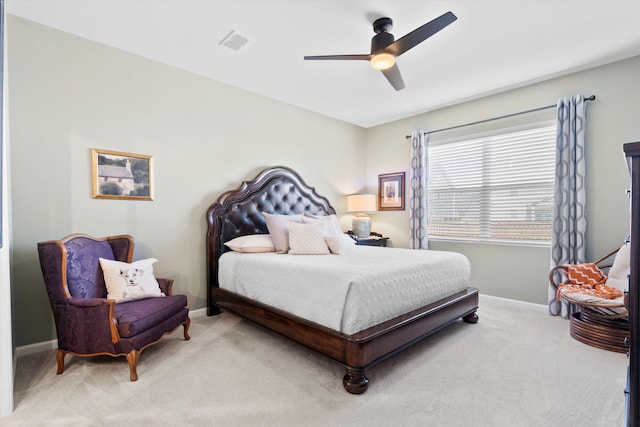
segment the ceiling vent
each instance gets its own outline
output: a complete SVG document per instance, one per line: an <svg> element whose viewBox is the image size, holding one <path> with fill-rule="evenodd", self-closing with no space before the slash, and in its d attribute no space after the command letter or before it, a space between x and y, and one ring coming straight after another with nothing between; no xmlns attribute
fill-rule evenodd
<svg viewBox="0 0 640 427"><path fill-rule="evenodd" d="M236 30L231 30L218 44L226 47L234 51L238 52L247 48L253 41L252 39L235 31Z"/></svg>

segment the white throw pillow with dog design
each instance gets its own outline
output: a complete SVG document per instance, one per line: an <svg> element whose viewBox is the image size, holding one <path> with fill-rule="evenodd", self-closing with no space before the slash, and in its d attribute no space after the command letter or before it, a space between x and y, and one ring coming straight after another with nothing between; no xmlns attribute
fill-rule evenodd
<svg viewBox="0 0 640 427"><path fill-rule="evenodd" d="M129 264L128 263L100 258L98 259L103 270L108 299L113 299L117 303L152 297L159 297L166 296L162 292L153 272L153 264L158 260L153 258L140 260Z"/></svg>

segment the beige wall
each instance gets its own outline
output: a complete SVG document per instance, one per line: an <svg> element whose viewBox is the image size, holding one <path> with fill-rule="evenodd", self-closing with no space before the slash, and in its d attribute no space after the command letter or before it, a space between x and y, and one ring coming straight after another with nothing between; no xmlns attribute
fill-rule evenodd
<svg viewBox="0 0 640 427"><path fill-rule="evenodd" d="M626 195L628 176L622 150L623 143L640 140L640 86L637 79L640 74L640 56L631 59L508 91L373 128L367 129L367 188L373 192L377 187L377 175L381 173L407 171L411 145L404 137L416 129L435 130L555 104L557 99L577 94L596 94L597 100L588 104L587 151L587 182L588 212L587 255L589 259L594 259L621 244L628 231L628 201ZM434 249L451 250L463 253L471 259L473 283L485 294L545 304L547 300L547 275L549 268L549 248L442 242L433 241L430 247ZM392 238L394 246L408 247L408 211L398 212L378 212L372 219L373 229ZM435 141L503 126L515 125L531 120L537 121L554 117L554 109L452 131L433 134L429 140Z"/></svg>
<svg viewBox="0 0 640 427"><path fill-rule="evenodd" d="M253 94L9 15L8 20L11 169L12 173L13 253L12 265L13 317L15 346L54 339L54 326L39 267L36 243L77 232L100 236L129 233L137 240L134 260L153 256L159 260L155 267L158 275L175 279L175 291L188 294L190 309L205 308L205 212L221 193L253 177L266 166L283 165L295 168L308 183L332 201L341 216L347 211L344 195L362 190L365 165L358 160L365 147L364 129ZM91 147L154 156L154 201L130 201L91 199ZM345 229L349 228L349 217L345 217Z"/></svg>

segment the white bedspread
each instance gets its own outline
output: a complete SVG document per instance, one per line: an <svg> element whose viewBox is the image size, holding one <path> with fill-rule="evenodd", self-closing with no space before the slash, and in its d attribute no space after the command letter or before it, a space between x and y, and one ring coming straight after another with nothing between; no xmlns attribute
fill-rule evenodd
<svg viewBox="0 0 640 427"><path fill-rule="evenodd" d="M261 302L330 328L350 335L465 289L469 286L470 264L467 258L459 253L441 251L357 246L346 255L294 255L270 253L251 254L228 251L219 258L219 283L221 288Z"/></svg>

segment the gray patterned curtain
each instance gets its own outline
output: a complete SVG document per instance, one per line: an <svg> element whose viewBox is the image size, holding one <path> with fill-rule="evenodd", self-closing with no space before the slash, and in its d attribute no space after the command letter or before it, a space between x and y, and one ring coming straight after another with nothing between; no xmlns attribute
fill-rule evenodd
<svg viewBox="0 0 640 427"><path fill-rule="evenodd" d="M427 136L424 131L413 131L411 137L411 160L409 193L409 217L410 239L409 243L411 249L428 249L427 183L428 172L427 153Z"/></svg>
<svg viewBox="0 0 640 427"><path fill-rule="evenodd" d="M555 190L555 197L552 232L551 253L551 267L561 264L573 264L585 262L586 254L586 244L585 240L586 226L585 148L586 110L586 103L582 96L578 95L569 99L565 98L558 100L557 109L557 136ZM554 289L549 284L549 312L553 315L560 315L564 318L568 318L576 310L574 306L563 301L557 301Z"/></svg>

